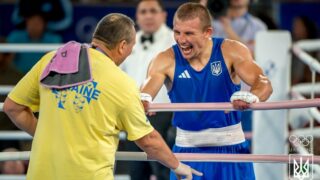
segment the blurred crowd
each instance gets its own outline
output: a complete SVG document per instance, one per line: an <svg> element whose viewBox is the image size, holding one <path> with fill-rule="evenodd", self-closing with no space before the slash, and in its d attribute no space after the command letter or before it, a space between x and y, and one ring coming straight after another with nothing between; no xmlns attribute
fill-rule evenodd
<svg viewBox="0 0 320 180"><path fill-rule="evenodd" d="M131 18L136 19L137 27L136 47L134 47L132 55L128 57L127 61L121 68L137 81L138 86L140 86L146 73L148 65L153 56L174 44L173 33L167 22L173 20L168 18L165 5L168 1L164 3L160 1L152 0L146 4L137 4L140 0L110 0L106 1L98 0L45 1L35 0L4 0L3 3L15 3L15 9L12 15L12 20L15 26L10 33L0 38L0 43L51 43L58 44L66 42L62 35L71 25L73 17L72 12L73 4L80 3L103 4L107 5L115 3L128 4L136 7L136 16ZM231 0L227 5L220 1L200 0L197 1L210 9L214 18L213 23L213 27L215 31L214 36L223 37L240 41L247 45L254 55L255 35L260 31L280 29L272 9L268 12L259 10L259 4L248 0ZM44 54L40 52L32 53L23 52L19 53L12 53L0 52L0 85L15 85L23 75L27 73L32 67ZM297 14L292 23L291 33L293 42L308 39L319 39L319 29L317 23L309 16ZM156 163L132 163L132 168L126 173L131 175L134 179L149 179L150 175L155 175L159 179L167 179L168 170ZM171 127L170 122L172 114L170 113L159 114L151 122L167 141L169 145L173 144L175 134L175 130ZM309 67L303 64L297 57L293 55L291 68L292 70L291 83L294 84L311 81L311 73ZM4 174L22 174L26 172L27 162L21 161L9 161L0 164L0 171ZM0 151L13 151L30 150L30 142L10 141L0 141ZM18 130L15 126L4 113L0 112L0 130ZM251 113L248 113L242 120L245 131L251 131ZM127 150L139 150L130 143L123 143L120 148ZM158 102L169 102L165 95L158 98ZM312 52L311 55L320 60L319 52ZM215 4L218 2L222 3L218 13ZM165 123L157 124L157 119L166 119ZM6 95L0 95L0 102L4 101ZM320 76L317 74L317 82L320 82ZM38 5L33 6L25 5L25 3ZM176 2L180 3L187 2L180 0Z"/></svg>

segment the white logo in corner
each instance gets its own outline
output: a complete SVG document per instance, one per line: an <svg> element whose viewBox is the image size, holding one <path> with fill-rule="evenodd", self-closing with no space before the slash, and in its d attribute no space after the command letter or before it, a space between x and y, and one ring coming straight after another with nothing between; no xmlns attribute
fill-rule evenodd
<svg viewBox="0 0 320 180"><path fill-rule="evenodd" d="M299 150L298 149L302 147L308 151L308 153L312 153L311 144L313 144L313 136L309 135L297 135L293 134L289 136L289 141L292 145L293 146L290 149L290 151L294 152Z"/></svg>
<svg viewBox="0 0 320 180"><path fill-rule="evenodd" d="M211 69L212 75L217 76L219 76L222 72L221 61L214 61L216 62L212 62L211 65Z"/></svg>
<svg viewBox="0 0 320 180"><path fill-rule="evenodd" d="M313 178L313 167L312 169L313 161L313 155L307 155L303 156L299 155L289 155L289 163L292 163L293 165L293 175L291 176L290 177L291 180L312 180ZM290 168L292 166L289 166L289 171L291 171Z"/></svg>
<svg viewBox="0 0 320 180"><path fill-rule="evenodd" d="M185 78L190 79L191 77L187 70L183 71L178 77L179 78Z"/></svg>

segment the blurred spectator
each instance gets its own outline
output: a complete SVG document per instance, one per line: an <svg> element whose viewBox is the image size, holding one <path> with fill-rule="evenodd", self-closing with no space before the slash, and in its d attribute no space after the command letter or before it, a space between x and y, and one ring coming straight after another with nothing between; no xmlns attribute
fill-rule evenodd
<svg viewBox="0 0 320 180"><path fill-rule="evenodd" d="M5 161L0 163L0 170L1 174L12 174L10 175L17 174L25 174L26 172L26 166L24 161L20 160L15 160L17 161ZM14 148L8 148L3 151L4 152L17 152L18 150Z"/></svg>
<svg viewBox="0 0 320 180"><path fill-rule="evenodd" d="M21 73L17 72L17 71L12 65L11 59L8 57L10 56L9 53L6 53L0 52L0 84L3 85L15 85L23 76ZM0 37L0 43L5 43L5 38ZM3 102L2 100L1 102Z"/></svg>
<svg viewBox="0 0 320 180"><path fill-rule="evenodd" d="M153 57L160 52L165 50L174 44L173 31L165 24L167 15L161 0L141 0L138 4L136 12L136 18L137 24L140 30L137 32L136 39L136 43L131 54L121 66L123 70L137 82L137 86L141 86L146 77L149 64ZM164 180L169 179L169 169L156 162L130 162L130 174L132 180L140 180L149 179L151 174L155 174L158 180ZM148 118L153 126L157 129L162 136L167 142L170 147L174 144L175 133L172 133L173 129L171 125L172 112L160 112L153 116L149 116ZM165 87L162 88L153 102L162 103L166 103L170 102ZM138 151L139 149L135 144L129 142L128 147L128 151Z"/></svg>
<svg viewBox="0 0 320 180"><path fill-rule="evenodd" d="M18 25L24 22L26 16L31 16L29 15L35 12L41 12L43 17L46 17L47 25L47 29L53 31L61 31L66 29L70 26L72 22L72 18L73 10L70 0L18 0L12 16L13 24Z"/></svg>
<svg viewBox="0 0 320 180"><path fill-rule="evenodd" d="M58 35L48 32L47 32L46 28L47 22L45 17L42 12L35 12L28 14L25 18L25 29L12 31L9 35L7 39L7 43L62 43L62 38ZM16 67L20 72L24 73L28 72L31 68L45 53L33 53L23 52L21 53L17 53L12 55L13 61Z"/></svg>
<svg viewBox="0 0 320 180"><path fill-rule="evenodd" d="M192 2L197 2L203 5L203 6L207 6L208 0L192 0Z"/></svg>
<svg viewBox="0 0 320 180"><path fill-rule="evenodd" d="M293 40L296 41L304 39L316 39L318 36L318 32L317 28L316 23L312 21L312 20L305 16L298 16L294 18L293 23L293 27L292 31L293 35Z"/></svg>
<svg viewBox="0 0 320 180"><path fill-rule="evenodd" d="M252 52L254 49L254 42L255 36L258 31L265 31L267 28L265 24L259 19L248 12L249 4L249 0L230 0L225 16L222 15L213 21L214 36L218 37L222 37L235 40L242 42L247 45ZM210 0L208 2L210 6Z"/></svg>
<svg viewBox="0 0 320 180"><path fill-rule="evenodd" d="M5 85L14 85L23 77L21 73L20 73L15 69L13 67L8 53L1 53L0 51L0 86ZM0 130L17 130L17 128L11 121L4 112L0 112ZM1 141L0 146L0 151L1 151L7 148L12 147L19 148L19 144L18 141ZM0 102L4 102L5 99L7 95L5 94L0 94ZM2 43L5 41L2 39L0 39L0 43Z"/></svg>
<svg viewBox="0 0 320 180"><path fill-rule="evenodd" d="M315 22L312 21L312 20L305 16L298 16L293 19L292 33L292 38L294 42L301 40L308 39L314 39L318 38L318 33L319 33ZM300 60L294 55L293 54L292 66L291 70L292 74L292 84L295 84L303 82L310 82L311 80L311 73L308 67ZM317 54L315 53L311 53L312 56L317 56Z"/></svg>
<svg viewBox="0 0 320 180"><path fill-rule="evenodd" d="M88 4L102 3L106 4L107 2L108 4L115 3L123 3L128 4L137 3L137 0L73 0L73 2L87 3Z"/></svg>
<svg viewBox="0 0 320 180"><path fill-rule="evenodd" d="M258 14L257 12L257 17L261 20L266 24L268 30L274 30L278 29L278 25L277 24L272 17L268 14L263 12L259 12Z"/></svg>

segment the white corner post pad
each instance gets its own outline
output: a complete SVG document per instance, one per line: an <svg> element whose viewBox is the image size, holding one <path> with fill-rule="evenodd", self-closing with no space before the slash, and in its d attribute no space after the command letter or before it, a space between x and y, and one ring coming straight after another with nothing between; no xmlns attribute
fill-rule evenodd
<svg viewBox="0 0 320 180"><path fill-rule="evenodd" d="M140 93L140 98L142 101L146 101L150 103L152 102L152 96L150 94L146 93Z"/></svg>
<svg viewBox="0 0 320 180"><path fill-rule="evenodd" d="M231 103L232 102L236 100L240 100L250 104L253 103L255 103L260 102L259 98L255 95L250 92L246 91L238 91L234 93L233 94L230 99Z"/></svg>

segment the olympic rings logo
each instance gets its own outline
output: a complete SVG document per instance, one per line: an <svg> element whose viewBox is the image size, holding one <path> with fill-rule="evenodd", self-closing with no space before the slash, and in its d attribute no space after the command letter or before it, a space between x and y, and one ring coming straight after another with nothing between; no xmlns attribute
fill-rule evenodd
<svg viewBox="0 0 320 180"><path fill-rule="evenodd" d="M292 144L296 146L300 145L305 146L309 146L313 141L313 137L311 135L307 136L306 136L290 135L289 140Z"/></svg>

